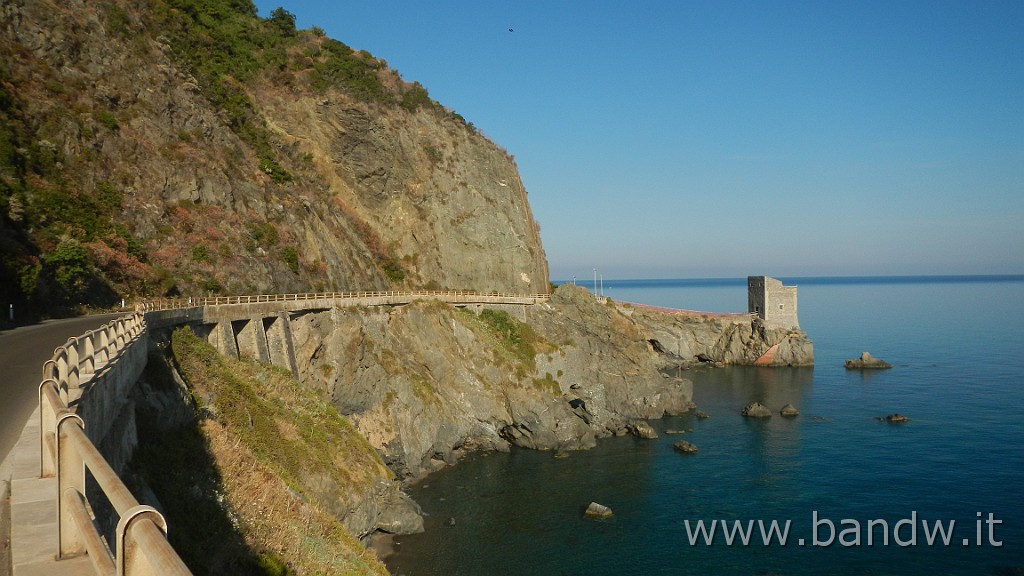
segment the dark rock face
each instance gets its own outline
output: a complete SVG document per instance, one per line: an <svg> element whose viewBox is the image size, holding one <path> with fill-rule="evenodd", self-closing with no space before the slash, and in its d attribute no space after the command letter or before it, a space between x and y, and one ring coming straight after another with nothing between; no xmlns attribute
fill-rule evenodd
<svg viewBox="0 0 1024 576"><path fill-rule="evenodd" d="M744 417L755 418L769 418L773 415L770 409L758 402L752 402L744 407L741 412Z"/></svg>
<svg viewBox="0 0 1024 576"><path fill-rule="evenodd" d="M868 351L864 351L858 359L850 360L846 360L845 364L845 368L849 370L880 369L885 369L892 368L891 364L884 361L871 355Z"/></svg>

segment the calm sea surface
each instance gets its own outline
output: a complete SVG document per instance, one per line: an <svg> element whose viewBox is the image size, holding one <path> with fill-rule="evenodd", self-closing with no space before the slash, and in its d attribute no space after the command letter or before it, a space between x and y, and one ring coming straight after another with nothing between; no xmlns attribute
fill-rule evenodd
<svg viewBox="0 0 1024 576"><path fill-rule="evenodd" d="M1024 277L782 278L785 283L799 285L799 321L815 345L816 367L799 369L733 368L690 370L696 403L712 418L675 417L653 422L662 434L657 440L601 439L597 448L560 460L548 453L524 450L475 456L430 477L411 491L428 515L424 534L399 537L388 567L396 575L602 575L907 574L1023 574L1024 561ZM746 279L604 282L604 294L619 300L695 310L727 312L746 311ZM749 421L739 415L740 407L756 399L776 411L789 402L801 409L799 418ZM708 528L714 519L753 530L746 546L737 532L731 546L718 524L711 545L702 534L691 544L698 520ZM866 350L894 365L893 370L848 373L842 363ZM616 514L609 522L583 519L582 510L593 500L611 507ZM776 532L765 546L758 521L769 531L772 520L790 525L785 546ZM688 457L674 452L671 445L681 437L695 443L701 451ZM900 426L873 420L896 411L912 418ZM685 436L664 435L666 429L687 429ZM935 522L951 532L946 546Z"/></svg>

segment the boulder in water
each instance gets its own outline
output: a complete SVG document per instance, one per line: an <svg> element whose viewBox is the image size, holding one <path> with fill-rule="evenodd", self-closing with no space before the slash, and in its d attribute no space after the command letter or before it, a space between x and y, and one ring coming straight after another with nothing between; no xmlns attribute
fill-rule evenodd
<svg viewBox="0 0 1024 576"><path fill-rule="evenodd" d="M608 507L592 501L587 508L584 514L586 517L602 519L606 519L613 516L612 510Z"/></svg>
<svg viewBox="0 0 1024 576"><path fill-rule="evenodd" d="M858 369L862 370L867 369L887 369L892 367L890 364L882 360L871 355L868 351L864 351L858 359L852 360L846 360L845 364L845 368L849 370L854 370Z"/></svg>
<svg viewBox="0 0 1024 576"><path fill-rule="evenodd" d="M790 403L788 403L780 409L780 415L786 417L795 417L799 415L799 410L794 406Z"/></svg>
<svg viewBox="0 0 1024 576"><path fill-rule="evenodd" d="M698 448L693 444L685 440L681 440L676 442L673 446L676 451L686 454L690 454L698 452Z"/></svg>
<svg viewBox="0 0 1024 576"><path fill-rule="evenodd" d="M888 415L884 417L876 417L876 420L891 423L899 423L908 422L909 418L905 416L898 413L894 413Z"/></svg>
<svg viewBox="0 0 1024 576"><path fill-rule="evenodd" d="M772 411L762 404L755 401L745 406L741 412L742 416L753 418L770 418L772 415Z"/></svg>
<svg viewBox="0 0 1024 576"><path fill-rule="evenodd" d="M658 438L658 434L648 421L638 420L630 424L629 428L632 434L640 438L649 439L654 439Z"/></svg>

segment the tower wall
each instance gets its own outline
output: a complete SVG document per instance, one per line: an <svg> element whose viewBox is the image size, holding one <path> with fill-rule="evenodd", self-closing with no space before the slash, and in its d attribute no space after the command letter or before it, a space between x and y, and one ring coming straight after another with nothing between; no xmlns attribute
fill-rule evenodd
<svg viewBox="0 0 1024 576"><path fill-rule="evenodd" d="M756 315L769 325L799 328L797 298L797 286L784 286L781 281L765 276L748 276L748 312Z"/></svg>

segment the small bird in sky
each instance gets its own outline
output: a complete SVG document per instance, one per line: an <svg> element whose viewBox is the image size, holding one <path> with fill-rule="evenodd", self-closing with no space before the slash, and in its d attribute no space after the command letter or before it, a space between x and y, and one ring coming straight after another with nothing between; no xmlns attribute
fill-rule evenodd
<svg viewBox="0 0 1024 576"><path fill-rule="evenodd" d="M509 33L510 32L513 32L514 31L513 28L508 28Z"/></svg>

